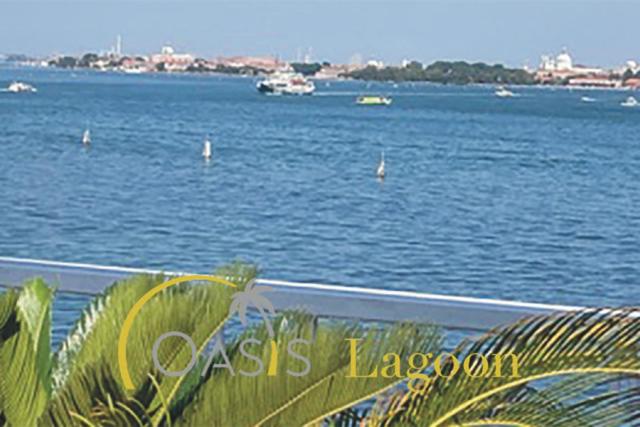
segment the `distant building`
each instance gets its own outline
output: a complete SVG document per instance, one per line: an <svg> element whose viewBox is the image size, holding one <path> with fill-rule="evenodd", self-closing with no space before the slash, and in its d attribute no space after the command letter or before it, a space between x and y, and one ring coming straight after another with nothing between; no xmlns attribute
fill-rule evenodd
<svg viewBox="0 0 640 427"><path fill-rule="evenodd" d="M267 71L275 71L279 70L290 69L289 64L274 57L269 57L233 56L235 57L220 57L211 62L219 65L228 67L237 68L250 67Z"/></svg>
<svg viewBox="0 0 640 427"><path fill-rule="evenodd" d="M615 79L611 79L607 74L603 76L581 77L573 77L568 80L568 85L572 86L589 87L612 88L620 87L623 83L619 80Z"/></svg>
<svg viewBox="0 0 640 427"><path fill-rule="evenodd" d="M616 70L621 75L629 71L634 74L636 74L640 72L640 64L633 60L628 60L624 65Z"/></svg>
<svg viewBox="0 0 640 427"><path fill-rule="evenodd" d="M385 66L383 62L378 60L370 60L365 64L369 67L374 67L380 69L385 67L383 66Z"/></svg>
<svg viewBox="0 0 640 427"><path fill-rule="evenodd" d="M121 56L122 54L122 39L120 35L118 35L117 38L116 43L115 52L117 56Z"/></svg>
<svg viewBox="0 0 640 427"><path fill-rule="evenodd" d="M628 79L624 82L624 86L634 89L640 89L640 78L630 78L632 79Z"/></svg>
<svg viewBox="0 0 640 427"><path fill-rule="evenodd" d="M138 73L154 71L154 65L146 57L142 56L138 56L136 57L124 57L120 62L120 70L121 70L127 73Z"/></svg>
<svg viewBox="0 0 640 427"><path fill-rule="evenodd" d="M176 53L173 47L168 45L162 46L161 53L151 55L151 63L156 66L160 64L164 64L165 70L168 71L185 71L194 61L194 57L189 54L180 54Z"/></svg>
<svg viewBox="0 0 640 427"><path fill-rule="evenodd" d="M595 67L589 67L582 65L575 65L572 57L565 47L561 53L554 57L550 55L545 55L541 57L541 61L535 78L540 82L545 83L551 83L561 81L566 81L570 84L585 85L592 85L588 83L598 83L594 86L605 86L609 87L614 85L613 83L604 81L610 79L610 74L601 68Z"/></svg>
<svg viewBox="0 0 640 427"><path fill-rule="evenodd" d="M324 65L313 77L316 79L338 79L342 76L349 73L363 68L363 65Z"/></svg>
<svg viewBox="0 0 640 427"><path fill-rule="evenodd" d="M565 47L562 52L555 57L549 55L545 55L541 57L541 62L539 67L539 71L554 72L569 72L574 70L573 59Z"/></svg>

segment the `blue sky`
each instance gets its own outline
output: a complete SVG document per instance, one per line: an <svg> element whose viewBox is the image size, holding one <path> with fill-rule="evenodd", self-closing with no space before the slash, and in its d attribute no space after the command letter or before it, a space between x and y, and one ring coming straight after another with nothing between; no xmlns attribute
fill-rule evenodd
<svg viewBox="0 0 640 427"><path fill-rule="evenodd" d="M479 0L470 1L326 0L196 1L108 0L58 1L0 0L0 53L18 52L39 55L54 53L79 53L110 48L117 34L122 34L127 53L152 53L164 43L172 43L179 51L189 51L205 57L239 54L258 55L277 55L285 59L295 59L298 50L313 49L313 58L346 63L356 52L366 59L374 58L393 63L408 58L430 62L437 59L459 59L506 63L514 66L537 65L540 54L560 51L563 46L568 47L578 63L608 66L618 65L629 59L640 60L640 0L618 1L575 0L571 1Z"/></svg>

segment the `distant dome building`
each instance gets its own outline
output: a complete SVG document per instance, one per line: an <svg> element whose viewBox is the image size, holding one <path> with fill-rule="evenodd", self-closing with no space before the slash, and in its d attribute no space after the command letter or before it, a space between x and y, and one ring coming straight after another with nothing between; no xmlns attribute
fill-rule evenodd
<svg viewBox="0 0 640 427"><path fill-rule="evenodd" d="M563 71L570 71L574 69L573 60L569 53L564 48L563 52L558 55L554 58L550 55L542 56L541 61L539 68L541 70L550 72Z"/></svg>
<svg viewBox="0 0 640 427"><path fill-rule="evenodd" d="M540 70L549 71L554 71L556 68L555 62L553 58L547 55L545 55L541 57L541 62L539 68Z"/></svg>
<svg viewBox="0 0 640 427"><path fill-rule="evenodd" d="M174 48L168 45L166 45L161 48L161 53L151 55L151 61L155 67L161 64L165 71L183 71L193 64L195 60L193 56L189 54L176 53Z"/></svg>
<svg viewBox="0 0 640 427"><path fill-rule="evenodd" d="M166 46L162 46L161 50L161 54L164 55L171 55L175 54L175 51L173 47L168 45L164 45Z"/></svg>
<svg viewBox="0 0 640 427"><path fill-rule="evenodd" d="M560 71L565 71L572 70L573 68L573 62L572 58L569 54L565 49L563 52L556 57L556 69Z"/></svg>

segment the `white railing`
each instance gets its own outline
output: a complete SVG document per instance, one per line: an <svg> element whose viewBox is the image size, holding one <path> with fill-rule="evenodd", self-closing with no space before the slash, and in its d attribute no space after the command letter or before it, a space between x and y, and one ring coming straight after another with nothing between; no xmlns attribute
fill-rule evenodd
<svg viewBox="0 0 640 427"><path fill-rule="evenodd" d="M559 311L577 310L581 307L540 304L429 294L423 293L307 283L295 283L277 280L262 279L258 282L274 289L269 294L269 299L277 310L303 308L318 316L388 322L395 321L425 321L438 324L446 328L476 330L483 331L502 324L510 323L528 315L543 314ZM4 257L0 257L0 286L20 286L27 278L42 277L49 283L57 286L60 291L95 294L114 282L135 274L146 273L157 274L161 271L141 269ZM168 276L188 274L179 272L162 272Z"/></svg>

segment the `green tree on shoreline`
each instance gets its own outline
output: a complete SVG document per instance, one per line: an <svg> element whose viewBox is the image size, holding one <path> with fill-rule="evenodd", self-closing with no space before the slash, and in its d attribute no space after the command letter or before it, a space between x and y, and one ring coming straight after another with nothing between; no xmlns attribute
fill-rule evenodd
<svg viewBox="0 0 640 427"><path fill-rule="evenodd" d="M410 81L417 82L421 81L445 84L511 84L526 85L535 83L534 76L524 70L507 68L500 64L492 65L479 62L473 64L462 61L451 62L445 61L437 61L424 68L419 62L413 61L405 67L390 67L378 68L370 66L344 75L346 77L361 80L386 81L393 81L397 82Z"/></svg>

